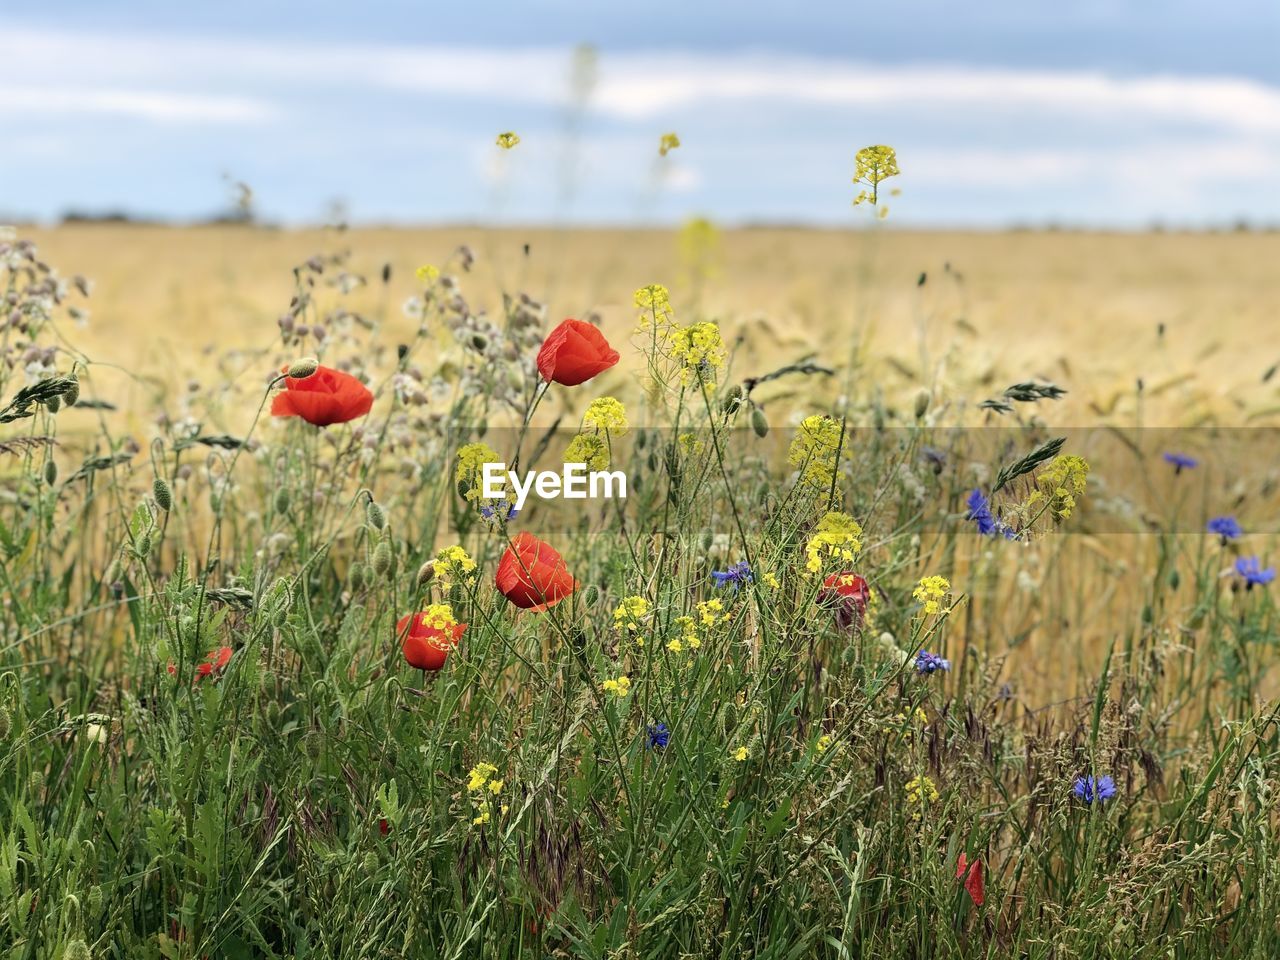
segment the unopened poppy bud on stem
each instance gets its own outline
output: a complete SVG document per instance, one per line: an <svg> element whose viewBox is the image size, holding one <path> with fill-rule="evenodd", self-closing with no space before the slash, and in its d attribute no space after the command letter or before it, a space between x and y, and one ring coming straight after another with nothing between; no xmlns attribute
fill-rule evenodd
<svg viewBox="0 0 1280 960"><path fill-rule="evenodd" d="M80 385L77 377L72 376L68 378L70 382L66 389L62 394L62 398L68 406L74 406L78 401L80 393Z"/></svg>
<svg viewBox="0 0 1280 960"><path fill-rule="evenodd" d="M931 398L928 390L920 390L915 399L914 413L917 420L923 418L929 407Z"/></svg>
<svg viewBox="0 0 1280 960"><path fill-rule="evenodd" d="M393 561L392 545L383 539L375 548L372 558L372 565L374 573L379 577L383 577L390 571Z"/></svg>
<svg viewBox="0 0 1280 960"><path fill-rule="evenodd" d="M156 502L159 507L167 512L172 509L172 490L168 482L164 478L158 477L153 480L153 495Z"/></svg>
<svg viewBox="0 0 1280 960"><path fill-rule="evenodd" d="M386 517L385 512L382 507L372 500L370 500L366 509L367 520L372 527L382 531L386 525Z"/></svg>
<svg viewBox="0 0 1280 960"><path fill-rule="evenodd" d="M297 379L304 379L315 374L319 367L319 361L313 358L301 358L293 362L287 370L287 374L290 378Z"/></svg>
<svg viewBox="0 0 1280 960"><path fill-rule="evenodd" d="M429 560L421 565L417 573L417 584L420 586L425 586L432 581L435 575L435 564L434 560Z"/></svg>

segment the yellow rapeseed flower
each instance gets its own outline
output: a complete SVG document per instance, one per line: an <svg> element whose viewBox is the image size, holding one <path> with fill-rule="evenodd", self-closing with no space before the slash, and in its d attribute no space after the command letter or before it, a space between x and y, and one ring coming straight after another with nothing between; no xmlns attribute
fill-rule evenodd
<svg viewBox="0 0 1280 960"><path fill-rule="evenodd" d="M694 377L700 382L714 381L716 372L723 366L727 358L727 351L718 326L714 323L705 321L690 325L677 331L673 339L672 350L673 357L681 364L683 381L687 383Z"/></svg>
<svg viewBox="0 0 1280 960"><path fill-rule="evenodd" d="M939 613L944 599L952 587L946 578L937 575L922 577L913 591L913 598L922 603L924 614L931 615Z"/></svg>
<svg viewBox="0 0 1280 960"><path fill-rule="evenodd" d="M615 627L632 631L639 630L643 621L650 612L651 606L648 600L641 596L636 595L624 598L614 611L613 616Z"/></svg>
<svg viewBox="0 0 1280 960"><path fill-rule="evenodd" d="M830 511L823 516L805 547L806 569L812 573L820 573L826 560L834 559L843 564L854 561L862 547L862 528L850 515L836 511Z"/></svg>
<svg viewBox="0 0 1280 960"><path fill-rule="evenodd" d="M461 545L453 545L444 548L439 551L435 559L435 570L445 588L458 583L463 583L472 578L477 568L477 564Z"/></svg>
<svg viewBox="0 0 1280 960"><path fill-rule="evenodd" d="M854 200L855 205L868 202L874 205L878 203L878 189L881 182L900 173L894 148L883 145L863 147L855 156L855 175L852 182L870 187L870 192L863 190Z"/></svg>
<svg viewBox="0 0 1280 960"><path fill-rule="evenodd" d="M520 143L520 138L515 132L510 131L500 133L497 137L496 142L498 146L505 150L510 150Z"/></svg>
<svg viewBox="0 0 1280 960"><path fill-rule="evenodd" d="M602 684L602 690L606 693L612 694L619 699L623 699L629 694L631 683L630 679L626 675L621 675L614 679L607 679Z"/></svg>
<svg viewBox="0 0 1280 960"><path fill-rule="evenodd" d="M465 490L465 497L469 500L479 500L482 490L483 468L486 463L503 463L502 458L485 442L475 442L459 448L456 459L455 478L456 483Z"/></svg>
<svg viewBox="0 0 1280 960"><path fill-rule="evenodd" d="M582 464L594 471L602 471L607 469L610 463L610 453L608 445L598 434L577 434L565 448L564 462Z"/></svg>
<svg viewBox="0 0 1280 960"><path fill-rule="evenodd" d="M628 426L625 409L622 403L613 397L602 397L593 401L588 407L584 415L583 420L586 426L618 434L624 433Z"/></svg>

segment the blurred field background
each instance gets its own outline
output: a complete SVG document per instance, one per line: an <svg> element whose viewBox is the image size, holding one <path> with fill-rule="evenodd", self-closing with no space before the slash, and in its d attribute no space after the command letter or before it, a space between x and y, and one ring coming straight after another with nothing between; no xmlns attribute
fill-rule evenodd
<svg viewBox="0 0 1280 960"><path fill-rule="evenodd" d="M413 270L422 263L443 263L463 244L477 256L468 285L473 307L501 314L500 291L523 292L547 305L550 318L596 314L611 336L629 331L635 320L631 292L641 282L665 282L678 307L693 307L724 324L728 336L744 336L743 373L755 373L813 352L839 368L859 341L872 373L888 394L925 387L970 390L976 403L984 390L1034 376L1053 381L1071 391L1052 410L1055 425L1083 426L1102 422L1174 427L1264 423L1280 414L1280 379L1263 380L1280 353L1272 338L1280 295L1280 233L1169 233L831 231L803 229L714 230L692 263L687 230L412 229L282 230L232 226L178 227L79 225L25 231L54 262L94 280L91 320L72 339L97 362L118 364L161 385L199 374L208 352L268 346L278 338L275 323L292 296L291 268L316 253L351 250L350 268L369 283L350 297L351 306L384 319L391 333L411 329L399 306L414 291ZM601 381L610 389L626 391L622 368ZM379 282L384 264L391 267L390 283Z"/></svg>

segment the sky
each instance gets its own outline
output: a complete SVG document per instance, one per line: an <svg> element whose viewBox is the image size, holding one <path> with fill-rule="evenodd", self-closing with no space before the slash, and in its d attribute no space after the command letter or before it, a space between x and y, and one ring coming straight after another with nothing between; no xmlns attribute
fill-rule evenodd
<svg viewBox="0 0 1280 960"><path fill-rule="evenodd" d="M600 0L462 3L236 0L199 4L154 0L55 0L39 5L0 0L0 219L55 219L69 209L185 220L207 217L229 206L236 181L252 187L255 214L271 222L676 223L695 215L721 222L856 225L867 213L852 207L854 154L861 145L895 146L902 171L890 215L896 224L927 226L1069 225L1125 228L1280 223L1280 9L1275 0L1103 0L861 3L850 0L607 3ZM682 145L663 159L656 148L663 133L677 132ZM514 151L500 151L493 141L505 129L522 137Z"/></svg>

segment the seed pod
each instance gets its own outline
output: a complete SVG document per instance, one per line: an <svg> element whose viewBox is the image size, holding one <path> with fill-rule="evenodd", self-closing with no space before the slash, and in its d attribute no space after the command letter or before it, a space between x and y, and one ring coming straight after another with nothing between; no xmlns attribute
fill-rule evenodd
<svg viewBox="0 0 1280 960"><path fill-rule="evenodd" d="M385 540L381 540L373 551L372 562L372 567L375 575L380 578L385 577L391 569L393 561L393 555L391 545Z"/></svg>
<svg viewBox="0 0 1280 960"><path fill-rule="evenodd" d="M290 501L290 496L288 490L284 488L281 488L276 491L274 499L274 506L277 513L286 513L289 507Z"/></svg>
<svg viewBox="0 0 1280 960"><path fill-rule="evenodd" d="M319 362L313 358L303 358L294 361L288 368L287 375L293 379L304 379L313 375L319 369Z"/></svg>
<svg viewBox="0 0 1280 960"><path fill-rule="evenodd" d="M752 408L751 417L751 423L753 431L758 437L763 438L769 433L769 425L766 417L761 407L756 406Z"/></svg>
<svg viewBox="0 0 1280 960"><path fill-rule="evenodd" d="M371 526L378 530L383 530L386 525L386 517L385 512L382 507L375 502L370 500L367 506L366 511L367 520Z"/></svg>
<svg viewBox="0 0 1280 960"><path fill-rule="evenodd" d="M44 474L44 479L47 485L51 486L56 482L58 471L56 462L51 459L45 463Z"/></svg>
<svg viewBox="0 0 1280 960"><path fill-rule="evenodd" d="M70 382L62 394L62 398L68 407L73 406L77 403L80 395L80 385L77 377L72 376L68 378Z"/></svg>
<svg viewBox="0 0 1280 960"><path fill-rule="evenodd" d="M426 586L435 577L435 564L434 560L429 560L421 565L417 574L417 584L421 587Z"/></svg>
<svg viewBox="0 0 1280 960"><path fill-rule="evenodd" d="M167 512L171 510L173 504L172 489L166 479L158 477L153 480L153 496L158 506L163 510Z"/></svg>
<svg viewBox="0 0 1280 960"><path fill-rule="evenodd" d="M51 396L45 403L46 409L52 414L56 414L60 409L62 403L60 396Z"/></svg>
<svg viewBox="0 0 1280 960"><path fill-rule="evenodd" d="M928 410L931 398L928 390L920 390L915 398L914 411L915 419L922 419Z"/></svg>

